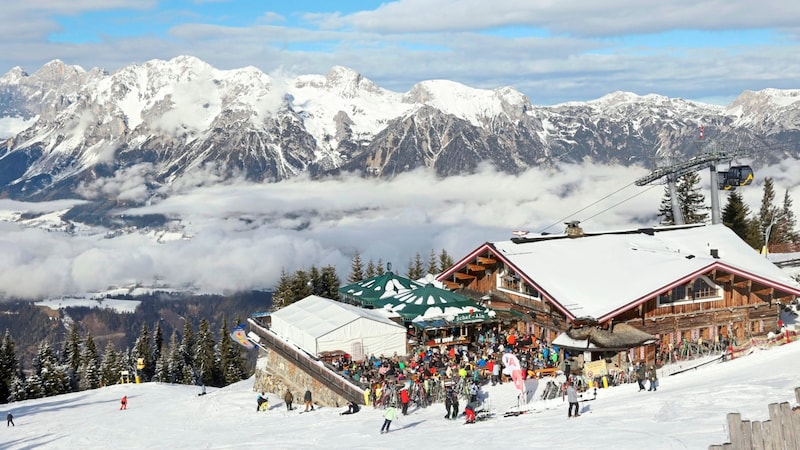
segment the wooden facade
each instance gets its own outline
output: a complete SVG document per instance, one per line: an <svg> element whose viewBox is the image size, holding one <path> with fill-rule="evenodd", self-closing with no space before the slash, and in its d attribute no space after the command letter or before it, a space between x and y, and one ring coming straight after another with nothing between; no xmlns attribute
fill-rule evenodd
<svg viewBox="0 0 800 450"><path fill-rule="evenodd" d="M726 269L723 263L704 272L690 273L669 285L653 287L652 294L643 299L620 299L620 306L599 320L600 327L608 328L617 323L626 323L656 337L664 346L680 344L684 340L694 343L699 341L741 343L754 336L765 335L777 328L781 305L790 303L800 291L784 288L765 279ZM487 306L497 310L512 310L521 313L515 329L521 333L531 333L550 342L571 326L580 326L580 318L570 312L570 299L553 299L536 288L540 285L533 276L523 272L523 268L515 267L487 243L440 275L440 280L448 287L477 293ZM640 357L652 359L656 347L640 350ZM625 274L620 280L630 277L636 274Z"/></svg>
<svg viewBox="0 0 800 450"><path fill-rule="evenodd" d="M567 329L570 323L566 315L562 313L545 300L539 296L524 292L525 283L519 278L503 278L509 271L505 264L488 251L474 257L471 261L466 263L448 279L439 280L449 287L470 292L476 292L486 306L498 311L516 311L518 319L514 325L515 330L520 333L533 335L551 341ZM459 273L470 273L471 277L462 277Z"/></svg>

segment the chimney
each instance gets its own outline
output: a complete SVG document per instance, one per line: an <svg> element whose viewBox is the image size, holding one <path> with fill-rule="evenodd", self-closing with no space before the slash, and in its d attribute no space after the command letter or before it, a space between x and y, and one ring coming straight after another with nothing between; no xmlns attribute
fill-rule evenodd
<svg viewBox="0 0 800 450"><path fill-rule="evenodd" d="M710 253L711 257L716 258L714 259L719 259L719 253L718 249L710 249Z"/></svg>
<svg viewBox="0 0 800 450"><path fill-rule="evenodd" d="M579 225L580 221L571 221L564 224L567 225L566 232L567 236L571 238L576 238L584 236L584 233L582 229Z"/></svg>

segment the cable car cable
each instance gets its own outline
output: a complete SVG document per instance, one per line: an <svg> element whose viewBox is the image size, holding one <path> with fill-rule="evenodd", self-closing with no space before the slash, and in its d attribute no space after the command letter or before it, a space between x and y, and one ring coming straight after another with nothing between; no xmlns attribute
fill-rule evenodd
<svg viewBox="0 0 800 450"><path fill-rule="evenodd" d="M589 217L582 220L583 223L595 217L616 207L623 203L628 201L638 196L643 194L653 188L660 185L651 185L651 186L611 206Z"/></svg>
<svg viewBox="0 0 800 450"><path fill-rule="evenodd" d="M570 214L550 225L541 230L540 234L552 227L558 225L567 219L591 207L629 187L635 184L635 181L634 181L609 194L586 206Z"/></svg>

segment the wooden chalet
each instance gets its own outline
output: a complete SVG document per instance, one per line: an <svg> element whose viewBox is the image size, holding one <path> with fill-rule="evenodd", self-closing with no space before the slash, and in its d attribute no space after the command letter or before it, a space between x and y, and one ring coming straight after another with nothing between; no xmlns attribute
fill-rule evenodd
<svg viewBox="0 0 800 450"><path fill-rule="evenodd" d="M655 344L676 345L683 341L696 342L701 338L708 342L726 339L740 343L752 336L763 335L776 329L781 303L786 304L800 295L800 285L763 256L755 251L724 225L696 225L641 229L601 233L584 233L577 223L570 223L565 234L527 236L481 245L440 275L437 279L450 288L476 293L495 311L513 311L519 318L516 326L519 333L531 333L550 342L565 331L591 327L613 333L615 324L625 324L655 338ZM641 338L635 346L639 358L652 360L656 346L641 346Z"/></svg>

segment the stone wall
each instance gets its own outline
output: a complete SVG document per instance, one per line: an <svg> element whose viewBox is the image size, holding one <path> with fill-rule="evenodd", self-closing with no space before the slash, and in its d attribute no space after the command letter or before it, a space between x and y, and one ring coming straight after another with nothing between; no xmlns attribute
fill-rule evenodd
<svg viewBox="0 0 800 450"><path fill-rule="evenodd" d="M306 389L310 389L312 393L313 403L318 405L334 407L343 407L347 405L348 400L332 391L325 385L298 367L292 362L284 358L275 351L268 349L260 349L256 367L255 376L254 391L271 393L283 398L287 388L291 391L294 397L294 404L303 408L303 397Z"/></svg>

